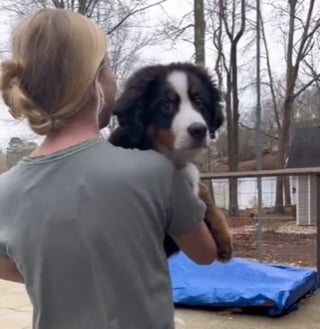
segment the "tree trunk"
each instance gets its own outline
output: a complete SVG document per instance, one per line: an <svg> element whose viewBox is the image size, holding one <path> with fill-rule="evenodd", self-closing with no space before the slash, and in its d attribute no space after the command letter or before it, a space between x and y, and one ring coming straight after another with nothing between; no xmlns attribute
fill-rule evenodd
<svg viewBox="0 0 320 329"><path fill-rule="evenodd" d="M204 7L204 0L194 0L194 37L195 59L195 63L204 66L205 64L205 30ZM202 156L197 163L200 172L208 172L210 165L210 155L209 150ZM211 195L213 199L214 197L212 185L212 180L204 180L203 182L207 187Z"/></svg>
<svg viewBox="0 0 320 329"><path fill-rule="evenodd" d="M204 1L202 0L194 0L194 36L195 56L195 60L196 64L203 65L205 65L205 29L204 8Z"/></svg>
<svg viewBox="0 0 320 329"><path fill-rule="evenodd" d="M286 176L288 177L285 177L284 182L284 186L285 202L285 206L291 207L289 206L291 206L291 202L290 185L290 177Z"/></svg>
<svg viewBox="0 0 320 329"><path fill-rule="evenodd" d="M238 167L238 159L235 152L235 148L236 140L234 139L235 133L235 127L233 124L232 98L231 91L230 86L227 91L226 98L227 125L228 135L228 155L229 171L236 171ZM238 197L237 178L229 178L229 216L238 216ZM230 74L228 74L227 81L231 84Z"/></svg>
<svg viewBox="0 0 320 329"><path fill-rule="evenodd" d="M285 161L287 157L289 146L290 129L293 103L293 97L287 96L284 103L283 108L283 123L282 128L280 131L279 141L278 154L278 168L281 169L284 167ZM277 179L275 211L278 213L285 213L283 198L284 194L284 178L279 176Z"/></svg>
<svg viewBox="0 0 320 329"><path fill-rule="evenodd" d="M275 208L275 212L278 213L284 213L283 198L283 178L282 176L278 176L277 178L276 185L276 193Z"/></svg>
<svg viewBox="0 0 320 329"><path fill-rule="evenodd" d="M229 99L230 112L232 120L231 121L228 133L229 162L229 171L238 171L239 151L238 125L239 121L238 108L238 95L237 72L237 63L236 44L231 47L230 61L231 75L229 79L231 83L231 91ZM238 199L238 186L237 179L235 178L229 180L229 216L239 216Z"/></svg>
<svg viewBox="0 0 320 329"><path fill-rule="evenodd" d="M229 171L238 171L239 151L238 125L239 123L238 100L238 78L237 55L237 46L245 30L246 23L245 6L245 0L241 0L241 9L239 30L235 33L235 19L236 15L234 1L232 8L232 17L231 28L227 21L226 4L223 0L219 0L219 14L222 19L226 33L230 42L230 54L229 69L227 75L227 102L226 107L227 113L228 135L228 149ZM229 214L232 216L239 216L238 201L238 192L237 179L229 179Z"/></svg>

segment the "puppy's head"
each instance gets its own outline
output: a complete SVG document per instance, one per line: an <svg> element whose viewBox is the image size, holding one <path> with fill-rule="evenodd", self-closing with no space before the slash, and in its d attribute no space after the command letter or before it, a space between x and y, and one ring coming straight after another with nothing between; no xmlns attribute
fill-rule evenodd
<svg viewBox="0 0 320 329"><path fill-rule="evenodd" d="M177 63L168 65L158 65L142 68L130 77L126 84L123 93L116 102L114 113L117 117L120 126L114 136L118 136L119 144L128 144L122 146L142 148L155 148L161 151L170 153L174 158L183 161L188 161L199 155L200 151L207 147L210 139L214 138L216 130L223 124L223 118L220 94L205 69L188 63Z"/></svg>

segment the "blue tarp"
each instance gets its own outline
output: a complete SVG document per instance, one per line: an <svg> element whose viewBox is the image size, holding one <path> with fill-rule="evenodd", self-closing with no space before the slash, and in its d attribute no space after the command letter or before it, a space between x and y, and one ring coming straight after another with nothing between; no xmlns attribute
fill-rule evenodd
<svg viewBox="0 0 320 329"><path fill-rule="evenodd" d="M267 314L271 316L278 316L290 312L298 307L298 301L306 295L314 293L317 288L318 278L317 272L312 269L273 265L268 265L238 258L234 258L230 263L224 264L216 262L211 265L205 266L201 266L194 263L186 257L182 252L169 259L169 266L173 289L173 295L174 303L185 306L235 308L258 307L263 307Z"/></svg>

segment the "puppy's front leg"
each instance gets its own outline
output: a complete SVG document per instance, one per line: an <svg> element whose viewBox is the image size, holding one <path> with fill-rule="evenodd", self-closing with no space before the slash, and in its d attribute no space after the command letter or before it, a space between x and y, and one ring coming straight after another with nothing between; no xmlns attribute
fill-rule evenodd
<svg viewBox="0 0 320 329"><path fill-rule="evenodd" d="M232 243L232 236L228 225L227 220L223 212L219 209L214 206L212 199L208 190L203 184L199 184L199 196L202 201L206 204L207 208L205 219L205 221L216 242L218 250L218 260L222 262L228 262L232 257L233 248Z"/></svg>

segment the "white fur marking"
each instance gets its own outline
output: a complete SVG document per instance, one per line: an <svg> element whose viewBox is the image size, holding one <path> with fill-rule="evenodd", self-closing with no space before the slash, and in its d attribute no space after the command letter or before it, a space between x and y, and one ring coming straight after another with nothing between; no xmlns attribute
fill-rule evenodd
<svg viewBox="0 0 320 329"><path fill-rule="evenodd" d="M172 123L172 130L174 134L175 138L174 149L185 149L192 148L193 141L187 130L190 125L194 123L201 123L206 125L205 120L199 112L195 110L190 100L188 93L188 84L187 73L180 71L174 71L169 75L167 79L174 89L180 99L179 110L175 116ZM206 142L209 143L209 135L207 134Z"/></svg>

